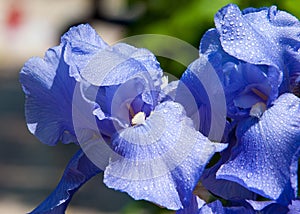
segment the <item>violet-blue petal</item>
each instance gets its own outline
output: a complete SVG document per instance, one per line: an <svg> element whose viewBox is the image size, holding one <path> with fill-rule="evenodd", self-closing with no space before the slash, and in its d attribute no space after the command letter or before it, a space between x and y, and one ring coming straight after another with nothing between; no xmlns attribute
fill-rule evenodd
<svg viewBox="0 0 300 214"><path fill-rule="evenodd" d="M201 182L204 187L211 192L216 195L226 200L239 200L250 199L255 200L256 198L256 194L250 191L244 187L237 183L229 180L221 179L216 179L216 173L222 165L223 164L229 159L231 152L232 149L236 144L235 140L231 140L228 147L220 153L221 157L219 161L213 166L211 168L205 169L202 176L201 177ZM232 135L229 135L230 138L233 139Z"/></svg>
<svg viewBox="0 0 300 214"><path fill-rule="evenodd" d="M182 76L178 85L175 101L180 103L184 106L187 116L192 119L197 130L198 130L204 135L209 137L209 139L220 142L223 136L226 120L225 121L226 113L226 101L222 85L215 70L207 57L207 56L200 54L199 58L190 64Z"/></svg>
<svg viewBox="0 0 300 214"><path fill-rule="evenodd" d="M83 24L70 28L69 31L64 34L61 39L61 42L66 45L66 52L64 56L65 60L70 65L70 75L75 77L77 81L80 81L80 74L79 76L80 71L86 66L93 56L95 54L100 50L109 47L101 38L93 28L88 24Z"/></svg>
<svg viewBox="0 0 300 214"><path fill-rule="evenodd" d="M275 6L268 8L263 8L255 10L246 10L242 13L236 5L230 4L220 10L215 17L215 23L219 33L220 33L222 46L225 51L231 55L247 62L255 64L262 64L274 66L283 70L284 68L282 58L283 50L288 46L293 46L299 42L300 23L297 18L284 11L278 11Z"/></svg>
<svg viewBox="0 0 300 214"><path fill-rule="evenodd" d="M128 115L128 105L131 105L132 110L135 114L142 111L148 116L150 114L150 110L153 110L154 106L156 106L158 102L158 92L151 83L151 78L147 75L146 76L138 75L139 76L134 76L126 81L125 83L121 84L114 88L112 88L113 86L106 87L105 94L105 101L106 99L105 105L107 106L104 112L113 117L121 117L122 112ZM102 109L102 106L99 100L100 96L97 96L97 100ZM101 91L102 87L98 90Z"/></svg>
<svg viewBox="0 0 300 214"><path fill-rule="evenodd" d="M290 168L290 177L284 188L283 192L282 193L277 200L278 202L285 205L291 202L291 200L295 199L298 193L298 162L300 155L300 148L298 148L297 151L294 151L294 156L291 161Z"/></svg>
<svg viewBox="0 0 300 214"><path fill-rule="evenodd" d="M124 82L135 74L142 72L148 72L152 79L156 88L161 84L162 71L153 53L146 49L133 47L124 43L118 43L112 46L107 45L93 28L87 24L78 26L70 28L68 32L64 34L61 40L66 46L66 52L64 56L65 60L70 66L70 75L75 77L78 82L83 77L91 83L99 86L116 85Z"/></svg>
<svg viewBox="0 0 300 214"><path fill-rule="evenodd" d="M187 115L194 119L194 124L195 122L196 127L199 127L200 132L207 136L208 136L210 130L211 118L211 109L209 97L205 89L203 84L197 75L199 71L202 67L200 60L196 60L191 64L183 74L180 80L176 96L176 101L184 105ZM191 100L191 94L194 97Z"/></svg>
<svg viewBox="0 0 300 214"><path fill-rule="evenodd" d="M85 68L80 71L80 75L90 83L97 87L98 92L93 94L91 100L97 105L96 109L98 118L100 120L108 119L107 117L116 119L125 124L129 124L128 108L136 113L142 110L147 114L150 113L151 107L157 105L159 92L160 90L162 71L153 54L149 51L145 49L140 49L121 43L101 50L94 55Z"/></svg>
<svg viewBox="0 0 300 214"><path fill-rule="evenodd" d="M226 91L226 95L232 99L236 107L247 108L251 108L255 103L260 102L267 102L271 92L273 86L269 78L268 74L266 74L262 67L257 66L247 63L240 63L236 69L236 73L231 71L232 72L230 76L228 74L228 79ZM239 82L235 82L234 77L240 74L240 78ZM258 96L253 90L259 91L264 96ZM236 91L230 90L230 86L239 89ZM279 87L275 84L276 89ZM277 94L277 90L275 93Z"/></svg>
<svg viewBox="0 0 300 214"><path fill-rule="evenodd" d="M144 103L142 98L142 94L152 89L147 89L148 84L146 84L146 80L138 77L136 78L133 77L122 84L102 87L99 88L97 93L96 100L97 104L98 102L99 107L103 113L103 117L102 118L98 116L100 120L106 117L112 117L116 118L121 121L128 126L130 124L129 111L129 107L136 113L143 110ZM155 98L152 98L153 102L156 104Z"/></svg>
<svg viewBox="0 0 300 214"><path fill-rule="evenodd" d="M155 74L153 78L154 78L158 81L157 85L161 85L160 79L157 80L157 75L162 75L162 72L158 64L155 71L153 68L149 68L152 70L148 70L146 65L147 61L145 63L140 62L138 58L134 58L135 52L139 52L141 50L134 47L124 44L120 43L113 46L100 51L96 54L92 58L84 69L80 71L80 75L88 81L93 84L97 86L103 86L116 85L121 84L125 82L133 76L140 74L142 75L146 73L151 76L151 75ZM148 63L159 63L155 60L153 61L149 61ZM146 53L151 54L148 50ZM154 84L153 80L150 84Z"/></svg>
<svg viewBox="0 0 300 214"><path fill-rule="evenodd" d="M151 82L157 89L161 84L162 71L155 57L149 50L138 48L122 43L119 43L115 45L103 48L94 53L89 53L88 60L85 59L84 56L79 55L77 61L81 61L85 62L85 66L78 66L78 68L73 71L74 75L80 76L88 81L92 84L99 86L105 86L122 84L133 76L142 73L146 73L151 76L152 82ZM74 49L68 56L72 55L74 51ZM70 61L66 59L67 62Z"/></svg>
<svg viewBox="0 0 300 214"><path fill-rule="evenodd" d="M152 83L156 89L159 89L162 83L162 80L161 80L163 73L159 63L156 58L154 54L148 50L144 48L136 48L127 44L123 43L119 43L111 47L114 51L119 52L124 56L131 58L129 59L134 59L134 63L137 63L142 65L143 66L143 70L145 69L150 76L152 80ZM131 65L131 67L136 67L132 65Z"/></svg>
<svg viewBox="0 0 300 214"><path fill-rule="evenodd" d="M151 82L151 77L148 75L137 75L137 77L133 76L125 82L123 84L97 87L89 84L86 88L82 83L81 96L83 97L90 103L95 103L92 112L97 118L98 128L101 133L109 137L111 137L117 130L131 126L132 117L139 112L144 112L145 116L149 116L151 112L157 104L159 95L153 85L147 83Z"/></svg>
<svg viewBox="0 0 300 214"><path fill-rule="evenodd" d="M77 142L72 122L72 101L76 80L79 80L77 76L72 73L72 68L78 64L75 63L81 63L80 66L84 66L78 58L85 56L84 60L91 56L97 48L107 46L89 25L80 25L80 26L72 28L62 37L62 41L60 45L48 50L45 55L44 59L38 58L33 58L26 62L20 73L20 80L26 95L25 114L29 130L42 142L49 145L55 145L59 140L64 143ZM71 46L73 47L72 52L67 49Z"/></svg>
<svg viewBox="0 0 300 214"><path fill-rule="evenodd" d="M300 99L292 94L282 94L275 102L273 106L263 113L260 119L251 118L239 124L237 131L237 136L238 140L237 145L232 151L231 159L221 166L217 173L217 178L233 181L238 183L250 190L270 199L277 200L281 203L287 203L287 197L281 197L282 194L290 195L291 192L294 192L292 184L289 184L291 180L291 167L295 158L295 155L299 155L297 151L300 145ZM286 199L281 201L282 198Z"/></svg>
<svg viewBox="0 0 300 214"><path fill-rule="evenodd" d="M26 120L29 130L42 142L49 145L55 145L60 139L63 143L76 142L75 136L72 123L72 97L75 84L75 79L69 76L69 66L64 61L62 56L65 48L61 45L48 50L44 58L32 58L26 62L20 73L20 81L26 95L25 112Z"/></svg>
<svg viewBox="0 0 300 214"><path fill-rule="evenodd" d="M225 92L227 107L227 112L228 116L235 119L239 119L247 117L249 115L249 111L252 105L258 102L266 102L268 104L274 101L278 95L278 87L281 82L281 74L275 67L262 65L254 65L237 59L225 52L222 47L220 41L220 35L216 29L208 30L203 37L200 44L200 52L206 56L213 67L221 82ZM264 100L262 100L262 96L258 96L253 90L261 92L260 94L263 94Z"/></svg>
<svg viewBox="0 0 300 214"><path fill-rule="evenodd" d="M284 55L285 63L287 67L288 73L286 73L282 83L280 87L280 92L283 93L289 91L299 96L300 96L300 91L299 87L300 83L300 74L299 70L300 64L300 43L297 47L289 48L286 51Z"/></svg>
<svg viewBox="0 0 300 214"><path fill-rule="evenodd" d="M248 20L244 18L242 13L236 5L230 4L220 10L215 16L215 24L217 29L220 34L220 38L222 45L223 49L232 56L236 57L247 62L254 63L264 63L268 65L272 65L274 60L278 61L278 57L275 56L275 52L278 52L275 45L271 42L274 40L269 40L263 35L256 31L256 26L252 27Z"/></svg>
<svg viewBox="0 0 300 214"><path fill-rule="evenodd" d="M64 213L72 197L77 190L85 183L94 176L102 171L92 163L83 152L82 150L79 150L72 158L67 166L59 183L54 191L35 209L30 214L49 214Z"/></svg>
<svg viewBox="0 0 300 214"><path fill-rule="evenodd" d="M222 60L225 62L231 62L235 64L238 64L239 60L225 52L222 47L220 39L220 35L217 29L213 28L214 29L209 29L203 36L200 43L199 50L200 53L208 55L209 60L217 71L221 70L223 65ZM223 81L223 79L220 80Z"/></svg>
<svg viewBox="0 0 300 214"><path fill-rule="evenodd" d="M123 130L116 134L112 139L112 147L116 154L111 160L104 174L104 181L107 186L118 190L126 192L136 200L143 199L153 202L169 209L178 210L189 203L192 192L200 177L203 171L205 166L214 153L222 150L228 145L224 144L212 143L199 132L194 129L192 121L186 116L183 107L179 104L171 101L167 101L158 105L143 124L136 125Z"/></svg>

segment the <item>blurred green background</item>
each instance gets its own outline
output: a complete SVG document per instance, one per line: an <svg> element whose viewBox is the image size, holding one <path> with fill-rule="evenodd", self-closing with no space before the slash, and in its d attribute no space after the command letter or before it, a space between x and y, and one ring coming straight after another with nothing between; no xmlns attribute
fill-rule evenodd
<svg viewBox="0 0 300 214"><path fill-rule="evenodd" d="M276 1L239 0L232 1L221 0L131 0L0 0L0 154L0 213L24 213L29 211L41 202L52 190L56 185L68 161L78 148L74 145L59 145L55 147L49 147L42 144L28 132L24 117L24 96L18 80L18 73L25 61L32 56L38 56L42 57L48 48L58 44L60 37L69 27L79 23L90 23L108 43L112 44L121 39L129 36L143 34L163 34L176 37L189 43L198 48L200 40L204 32L214 26L213 18L215 13L222 7L229 3L235 3L241 8L277 5L279 10L285 10L300 18L300 10L298 2L294 0ZM84 213L88 214L99 213L107 214L118 213L130 214L171 213L147 202L132 200L128 195L108 189L102 182L102 178L99 174L88 183L74 196L67 213ZM164 71L171 73L179 77L185 69L183 65L162 57L157 57Z"/></svg>

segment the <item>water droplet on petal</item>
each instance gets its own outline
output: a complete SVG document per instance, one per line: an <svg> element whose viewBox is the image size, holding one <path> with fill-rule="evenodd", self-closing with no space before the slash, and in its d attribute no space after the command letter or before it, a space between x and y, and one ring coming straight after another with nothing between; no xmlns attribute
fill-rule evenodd
<svg viewBox="0 0 300 214"><path fill-rule="evenodd" d="M235 51L237 54L241 53L241 50L238 48L236 48Z"/></svg>
<svg viewBox="0 0 300 214"><path fill-rule="evenodd" d="M139 113L135 114L131 121L132 125L136 125L143 124L145 121L146 116L144 112L137 112Z"/></svg>
<svg viewBox="0 0 300 214"><path fill-rule="evenodd" d="M252 173L250 172L247 173L247 178L250 178L252 175Z"/></svg>

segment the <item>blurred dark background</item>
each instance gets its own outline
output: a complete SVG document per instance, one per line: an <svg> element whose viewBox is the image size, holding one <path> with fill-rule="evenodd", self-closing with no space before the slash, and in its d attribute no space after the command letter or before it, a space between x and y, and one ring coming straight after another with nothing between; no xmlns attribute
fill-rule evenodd
<svg viewBox="0 0 300 214"><path fill-rule="evenodd" d="M27 129L24 117L24 96L18 80L18 73L26 60L33 56L38 56L42 57L47 49L58 44L61 35L71 26L81 23L90 23L109 45L128 36L140 34L164 34L179 38L198 48L201 37L206 30L212 27L214 14L223 6L229 3L236 3L240 8L269 6L275 4L281 10L285 10L300 18L300 9L297 1L292 0L278 1L238 0L233 1L221 0L163 0L35 0L0 0L0 174L0 213L24 213L30 211L42 201L55 187L68 161L77 150L77 146L60 144L54 147L41 144ZM109 189L103 185L101 175L94 178L89 182L74 196L67 213L103 214L114 213L136 214L141 213L170 213L146 202L136 202L124 193L117 192ZM158 56L162 69L179 77L186 68L178 63Z"/></svg>

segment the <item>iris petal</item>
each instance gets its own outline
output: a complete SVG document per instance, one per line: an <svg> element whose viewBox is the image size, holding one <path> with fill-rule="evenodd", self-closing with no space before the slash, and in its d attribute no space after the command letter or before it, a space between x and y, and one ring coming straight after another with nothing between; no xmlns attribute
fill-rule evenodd
<svg viewBox="0 0 300 214"><path fill-rule="evenodd" d="M272 65L283 70L283 60L282 62L283 47L299 42L300 23L295 17L283 11L278 11L275 6L253 10L248 9L242 13L236 5L230 4L219 11L215 17L215 23L221 37L222 46L226 52L233 56L250 63Z"/></svg>
<svg viewBox="0 0 300 214"><path fill-rule="evenodd" d="M216 179L216 173L223 164L227 162L230 157L231 151L234 146L236 146L236 140L232 133L229 136L230 142L228 143L228 147L220 153L221 157L219 161L214 165L211 168L205 169L201 178L201 182L204 187L208 190L214 194L227 200L233 200L256 199L256 194L250 191L237 183L228 180L220 179Z"/></svg>
<svg viewBox="0 0 300 214"><path fill-rule="evenodd" d="M256 199L256 194L255 194L244 187L235 182L223 179L216 179L216 173L221 165L225 162L221 161L219 163L215 165L211 168L205 170L201 178L201 181L204 187L214 194L227 200L235 200L252 199Z"/></svg>
<svg viewBox="0 0 300 214"><path fill-rule="evenodd" d="M20 73L20 82L21 82L26 95L25 114L29 130L40 140L45 144L54 145L61 139L64 143L75 142L74 131L72 125L72 96L75 84L75 79L70 77L68 72L69 66L62 60L63 49L62 45L48 50L44 59L38 58L32 58L26 62Z"/></svg>
<svg viewBox="0 0 300 214"><path fill-rule="evenodd" d="M72 28L62 37L62 41L60 45L48 50L45 55L44 59L38 58L33 58L26 62L20 73L20 79L26 96L25 113L29 130L35 135L44 143L50 145L55 145L58 141L62 141L63 143L76 142L72 121L72 98L76 82L80 76L74 74L75 67L79 69L85 66L84 62L87 58L92 56L99 48L107 46L89 25L80 25L80 26Z"/></svg>
<svg viewBox="0 0 300 214"><path fill-rule="evenodd" d="M77 76L79 75L85 79L92 84L98 86L105 86L116 85L121 84L125 82L133 76L142 75L148 75L152 81L148 83L153 84L154 88L159 89L162 83L161 79L162 75L162 71L155 57L149 50L138 48L122 43L118 43L118 44L99 49L90 55L86 56L84 54L83 56L79 55L78 58L82 57L79 61L85 62L85 66L81 67L73 72ZM70 53L68 56L73 57ZM85 57L89 58L87 59L83 58Z"/></svg>
<svg viewBox="0 0 300 214"><path fill-rule="evenodd" d="M168 101L158 105L146 120L145 123L125 129L116 134L113 138L112 147L116 154L105 170L104 182L109 187L126 192L135 199L143 199L148 200L170 209L179 209L189 202L191 194L201 175L204 168L208 161L215 152L223 150L228 145L222 144L212 143L199 132L194 129L191 120L185 116L184 110L180 104Z"/></svg>
<svg viewBox="0 0 300 214"><path fill-rule="evenodd" d="M227 115L232 118L237 119L245 117L249 115L249 108L258 101L262 100L255 94L246 86L250 84L253 85L258 86L258 89L262 89L263 93L269 95L270 87L268 83L270 81L262 69L258 66L252 65L248 63L240 62L227 54L222 48L219 40L219 36L216 30L212 29L205 34L201 41L200 48L201 53L208 57L209 62L210 62L218 76L223 86L226 98L227 108ZM196 81L186 75L183 75L183 78L187 79L186 82L190 79L191 83ZM194 90L199 88L199 84L195 84ZM277 91L273 92L277 95ZM203 98L196 100L203 100ZM247 96L247 98L243 97Z"/></svg>
<svg viewBox="0 0 300 214"><path fill-rule="evenodd" d="M116 85L124 82L135 74L142 72L149 72L150 75L156 87L160 86L161 83L162 71L154 55L149 50L141 48L137 48L123 43L119 43L112 46L107 45L93 28L87 24L78 26L70 28L70 29L61 39L62 43L66 44L66 52L64 56L65 61L70 65L70 74L75 77L78 82L83 77L91 83L98 86Z"/></svg>
<svg viewBox="0 0 300 214"><path fill-rule="evenodd" d="M192 119L197 130L198 130L210 139L218 142L222 139L226 121L226 101L222 84L219 80L215 70L206 55L200 54L200 57L189 65L187 69L181 77L176 93L175 101L178 102L184 106L187 116Z"/></svg>
<svg viewBox="0 0 300 214"><path fill-rule="evenodd" d="M300 100L292 94L283 94L275 101L273 106L266 111L259 120L252 118L240 123L238 127L237 134L238 142L236 147L232 150L232 154L229 161L221 166L217 173L217 178L225 179L239 183L248 189L271 199L278 200L282 203L287 203L287 199L292 200L290 194L295 192L294 187L296 185L290 183L291 177L295 170L290 170L294 167L295 155L299 155L298 151L300 144ZM288 196L284 197L280 194L285 194Z"/></svg>
<svg viewBox="0 0 300 214"><path fill-rule="evenodd" d="M228 112L228 116L235 119L241 119L249 116L249 108L258 101L263 101L270 105L278 96L278 88L282 80L282 73L276 68L272 66L258 65L250 64L250 63L239 60L228 54L224 51L220 41L221 36L215 28L206 32L201 41L200 48L200 52L207 56L209 61L213 67L223 85L226 98ZM263 96L263 100L257 94L253 93L252 88L259 90Z"/></svg>
<svg viewBox="0 0 300 214"><path fill-rule="evenodd" d="M109 47L101 38L97 33L90 25L86 24L82 24L75 27L70 28L68 32L63 35L61 39L62 43L66 44L66 52L64 56L65 61L71 66L70 71L70 75L75 77L78 82L81 78L79 74L82 69L87 65L93 55L94 56L97 52L108 47Z"/></svg>

